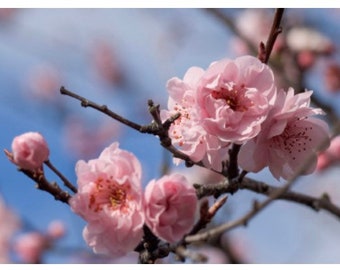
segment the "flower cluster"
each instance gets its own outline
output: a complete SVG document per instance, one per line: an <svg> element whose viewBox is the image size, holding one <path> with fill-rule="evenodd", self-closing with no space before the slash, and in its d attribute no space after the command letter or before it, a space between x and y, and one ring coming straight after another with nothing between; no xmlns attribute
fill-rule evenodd
<svg viewBox="0 0 340 270"><path fill-rule="evenodd" d="M201 162L206 167L220 172L228 162L231 146L240 145L236 163L245 171L258 172L267 167L276 179L290 179L300 172L301 160L311 160L304 169L303 174L310 174L316 169L318 152L325 150L329 144L329 133L327 124L316 116L323 114L322 110L310 107L311 90L296 95L291 87L286 91L276 88L274 75L271 69L255 57L243 56L234 60L224 59L212 63L206 71L198 67L191 67L186 73L183 79L173 78L168 81L167 88L169 93L168 110L161 110L162 122L176 114L181 114L171 125L168 133L172 143L195 162ZM179 241L193 229L198 201L195 189L183 175L175 173L151 180L143 192L142 181L142 168L138 159L130 152L120 149L118 143L113 143L102 151L98 158L87 161L77 161L76 168L78 188L76 194L67 200L73 212L81 216L87 223L83 231L83 237L95 253L108 255L114 258L120 257L135 249L149 230L161 240L171 243ZM49 159L49 150L46 142L40 134L29 132L13 139L12 148L13 153L5 152L10 160L22 169L43 173L42 164ZM330 160L338 159L339 142L334 140L334 146L323 155ZM40 245L34 247L35 253L28 256L36 261L41 250L46 247L44 237ZM36 234L28 238L38 243ZM25 253L27 249L25 245L20 247ZM56 230L55 235L61 234Z"/></svg>
<svg viewBox="0 0 340 270"><path fill-rule="evenodd" d="M275 178L289 179L298 170L299 161L309 156L314 156L313 163L305 170L306 174L311 173L316 168L316 156L319 145L329 138L328 126L322 120L312 117L323 113L320 109L309 108L312 91L294 95L294 91L291 87L287 92L283 90L277 90L273 73L271 69L256 58L251 56L242 56L234 60L224 59L212 63L207 70L196 67L192 67L188 70L183 79L173 78L168 81L167 87L169 94L168 109L161 112L162 121L178 112L182 115L170 126L169 135L175 145L195 162L202 161L205 166L221 171L223 161L228 159L228 150L231 144L242 145L238 161L241 168L247 171L257 172L268 166Z"/></svg>
<svg viewBox="0 0 340 270"><path fill-rule="evenodd" d="M145 197L142 191L141 180L141 166L138 160L132 153L119 149L118 143L115 143L104 149L98 158L87 162L79 161L76 166L76 171L78 178L78 191L69 201L72 210L86 220L87 224L83 231L83 236L88 245L97 253L109 255L113 257L120 257L134 250L143 237L143 225L146 223L154 234L164 240L171 242L179 240L190 230L193 225L196 210L197 200L194 188L188 184L183 176L173 175L165 176L158 181L152 180L146 188Z"/></svg>

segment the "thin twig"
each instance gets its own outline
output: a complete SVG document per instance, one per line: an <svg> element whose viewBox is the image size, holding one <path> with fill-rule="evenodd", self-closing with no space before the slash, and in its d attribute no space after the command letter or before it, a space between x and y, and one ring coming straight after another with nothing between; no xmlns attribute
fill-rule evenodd
<svg viewBox="0 0 340 270"><path fill-rule="evenodd" d="M75 193L77 193L77 189L61 172L49 161L51 160L48 160L44 162L58 177L62 180L65 186L69 188L69 189Z"/></svg>
<svg viewBox="0 0 340 270"><path fill-rule="evenodd" d="M38 173L27 170L22 169L18 169L35 182L37 183L37 188L41 190L43 190L49 193L54 196L55 199L65 203L68 204L68 202L71 197L68 193L62 190L56 182L51 183L46 179L43 173Z"/></svg>
<svg viewBox="0 0 340 270"><path fill-rule="evenodd" d="M276 9L272 26L270 32L269 36L266 43L264 47L260 45L264 50L264 58L262 58L262 54L258 55L261 57L259 57L262 62L267 64L273 48L278 35L282 32L282 28L280 26L284 10L283 8L280 8Z"/></svg>
<svg viewBox="0 0 340 270"><path fill-rule="evenodd" d="M286 200L288 201L297 203L311 208L316 211L323 210L327 211L335 216L340 219L340 207L339 207L332 203L328 195L325 193L319 198L292 191L288 191L279 196L278 199ZM269 195L279 188L268 185L262 182L256 181L246 177L240 186L240 189L245 189L261 194L265 195Z"/></svg>
<svg viewBox="0 0 340 270"><path fill-rule="evenodd" d="M61 94L69 96L78 100L81 101L81 106L85 107L91 107L107 115L124 124L138 131L143 127L123 117L108 109L106 105L99 105L87 99L68 90L63 86L59 89Z"/></svg>

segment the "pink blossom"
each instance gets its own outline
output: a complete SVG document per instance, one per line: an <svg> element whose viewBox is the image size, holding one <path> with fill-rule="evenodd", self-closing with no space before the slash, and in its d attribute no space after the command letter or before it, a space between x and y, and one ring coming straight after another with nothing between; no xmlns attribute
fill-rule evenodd
<svg viewBox="0 0 340 270"><path fill-rule="evenodd" d="M64 131L64 135L63 135L65 147L69 153L77 157L81 156L82 158L91 157L98 153L99 149L102 149L106 145L108 141L112 142L112 138L117 138L120 134L120 127L117 123L110 121L97 122L89 125L88 121L76 116L70 116L65 120Z"/></svg>
<svg viewBox="0 0 340 270"><path fill-rule="evenodd" d="M20 225L20 221L16 214L6 205L1 196L0 197L0 263L9 263L10 261L9 255L10 253L10 249L11 239L15 232L19 229Z"/></svg>
<svg viewBox="0 0 340 270"><path fill-rule="evenodd" d="M58 68L48 63L42 63L42 64L32 67L29 72L26 84L30 90L27 94L27 98L32 98L35 100L39 100L43 102L49 102L54 104L58 104L61 100L58 91L55 89L59 89L62 84L62 77Z"/></svg>
<svg viewBox="0 0 340 270"><path fill-rule="evenodd" d="M286 39L287 44L290 49L295 52L310 51L319 54L331 54L334 50L334 46L332 42L329 38L325 36L321 33L314 29L305 27L295 27L288 31Z"/></svg>
<svg viewBox="0 0 340 270"><path fill-rule="evenodd" d="M161 117L163 121L178 113L182 114L171 126L169 130L169 136L172 140L172 143L180 149L184 153L188 155L193 161L197 162L202 161L207 167L211 167L217 170L222 170L222 161L227 159L228 143L222 144L219 139L215 136L208 134L202 126L201 121L198 114L197 107L196 97L199 80L204 72L201 68L195 67L191 67L186 73L183 79L175 78L170 79L167 84L168 94L169 92L168 111L165 110L161 111ZM174 160L178 164L180 160Z"/></svg>
<svg viewBox="0 0 340 270"><path fill-rule="evenodd" d="M52 221L48 226L47 231L47 236L52 239L58 239L64 236L66 231L66 230L64 222L58 220L54 220L56 221Z"/></svg>
<svg viewBox="0 0 340 270"><path fill-rule="evenodd" d="M141 239L143 233L142 229L144 222L144 217L142 201L141 178L141 166L138 160L132 153L119 149L118 143L114 143L103 150L98 159L91 160L87 162L79 161L76 165L76 169L78 188L78 192L70 199L69 203L73 211L85 219L88 223L83 231L83 236L88 245L93 248L95 253L109 255L112 257L120 257L133 250Z"/></svg>
<svg viewBox="0 0 340 270"><path fill-rule="evenodd" d="M252 172L257 172L268 166L270 171L276 179L282 178L289 179L299 168L302 162L308 158L314 157L309 167L305 170L304 174L309 174L313 172L316 166L317 159L317 148L321 143L326 141L329 136L328 126L325 122L311 116L322 114L321 109L314 109L309 107L312 91L308 91L300 94L294 95L294 91L291 87L286 94L284 90L279 91L275 105L272 109L267 119L263 124L259 135L242 146L239 155L239 164L244 170ZM327 148L327 143L323 149L318 149L321 151Z"/></svg>
<svg viewBox="0 0 340 270"><path fill-rule="evenodd" d="M326 88L330 93L335 93L340 91L340 65L336 63L332 63L326 66L324 73L324 80Z"/></svg>
<svg viewBox="0 0 340 270"><path fill-rule="evenodd" d="M340 136L337 136L332 139L329 147L325 151L320 153L318 156L317 165L317 169L318 171L322 171L340 162Z"/></svg>
<svg viewBox="0 0 340 270"><path fill-rule="evenodd" d="M49 156L49 149L47 143L44 138L40 133L34 132L28 132L14 138L12 144L12 148L11 161L21 168L29 170L36 170L42 167L44 161L48 160Z"/></svg>
<svg viewBox="0 0 340 270"><path fill-rule="evenodd" d="M103 41L97 41L93 47L92 54L92 60L95 68L97 72L102 78L108 82L113 84L121 82L123 78L119 63L118 63L116 54L114 50L110 44L106 41L102 40Z"/></svg>
<svg viewBox="0 0 340 270"><path fill-rule="evenodd" d="M234 59L236 60L225 59L212 63L205 73L201 75L197 92L197 102L199 109L201 124L206 131L211 135L217 136L222 142L240 144L256 136L261 131L261 123L266 119L270 106L274 101L276 92L273 73L268 66L260 62L257 58L250 56L244 56Z"/></svg>
<svg viewBox="0 0 340 270"><path fill-rule="evenodd" d="M195 214L198 202L195 190L187 181L185 177L179 174L165 175L160 179L149 182L146 188L144 197L145 201L145 210L146 222L148 226L154 234L162 239L171 243L178 241L187 233L188 233L194 224L195 218Z"/></svg>
<svg viewBox="0 0 340 270"><path fill-rule="evenodd" d="M44 235L38 232L30 232L32 233L27 233L18 237L15 242L14 245L14 250L18 255L24 263L40 263L43 253L49 246L49 239Z"/></svg>

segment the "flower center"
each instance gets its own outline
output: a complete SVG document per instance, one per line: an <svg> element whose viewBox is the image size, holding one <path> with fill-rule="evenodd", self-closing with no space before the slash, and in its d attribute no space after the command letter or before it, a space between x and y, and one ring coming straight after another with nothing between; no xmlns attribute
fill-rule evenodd
<svg viewBox="0 0 340 270"><path fill-rule="evenodd" d="M313 128L309 126L298 126L297 124L299 120L292 124L288 124L283 133L272 138L272 142L270 146L283 150L291 156L293 160L296 160L296 156L300 153L310 150L308 145L313 141L309 135L309 132L311 132Z"/></svg>
<svg viewBox="0 0 340 270"><path fill-rule="evenodd" d="M118 188L111 191L110 198L111 206L114 207L120 206L125 201L126 197L126 192L121 189Z"/></svg>
<svg viewBox="0 0 340 270"><path fill-rule="evenodd" d="M215 99L221 99L225 101L225 102L233 111L244 112L248 110L248 106L251 105L251 101L245 96L245 87L246 86L242 85L238 88L235 84L231 86L224 86L222 87L218 90L212 91L211 96Z"/></svg>
<svg viewBox="0 0 340 270"><path fill-rule="evenodd" d="M96 212L102 211L105 206L113 210L119 209L122 210L127 210L126 202L128 201L129 197L128 193L131 187L128 184L124 185L120 185L116 183L110 179L106 179L98 178L96 182L94 187L91 192L88 207Z"/></svg>

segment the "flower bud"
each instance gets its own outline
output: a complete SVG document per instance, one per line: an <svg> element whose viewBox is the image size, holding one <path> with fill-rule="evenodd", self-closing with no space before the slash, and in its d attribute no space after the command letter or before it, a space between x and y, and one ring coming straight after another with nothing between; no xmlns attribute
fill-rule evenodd
<svg viewBox="0 0 340 270"><path fill-rule="evenodd" d="M41 134L36 132L28 132L14 138L12 144L12 162L18 166L23 169L30 170L35 170L40 169L44 161L48 160L49 156L49 149L47 143Z"/></svg>

